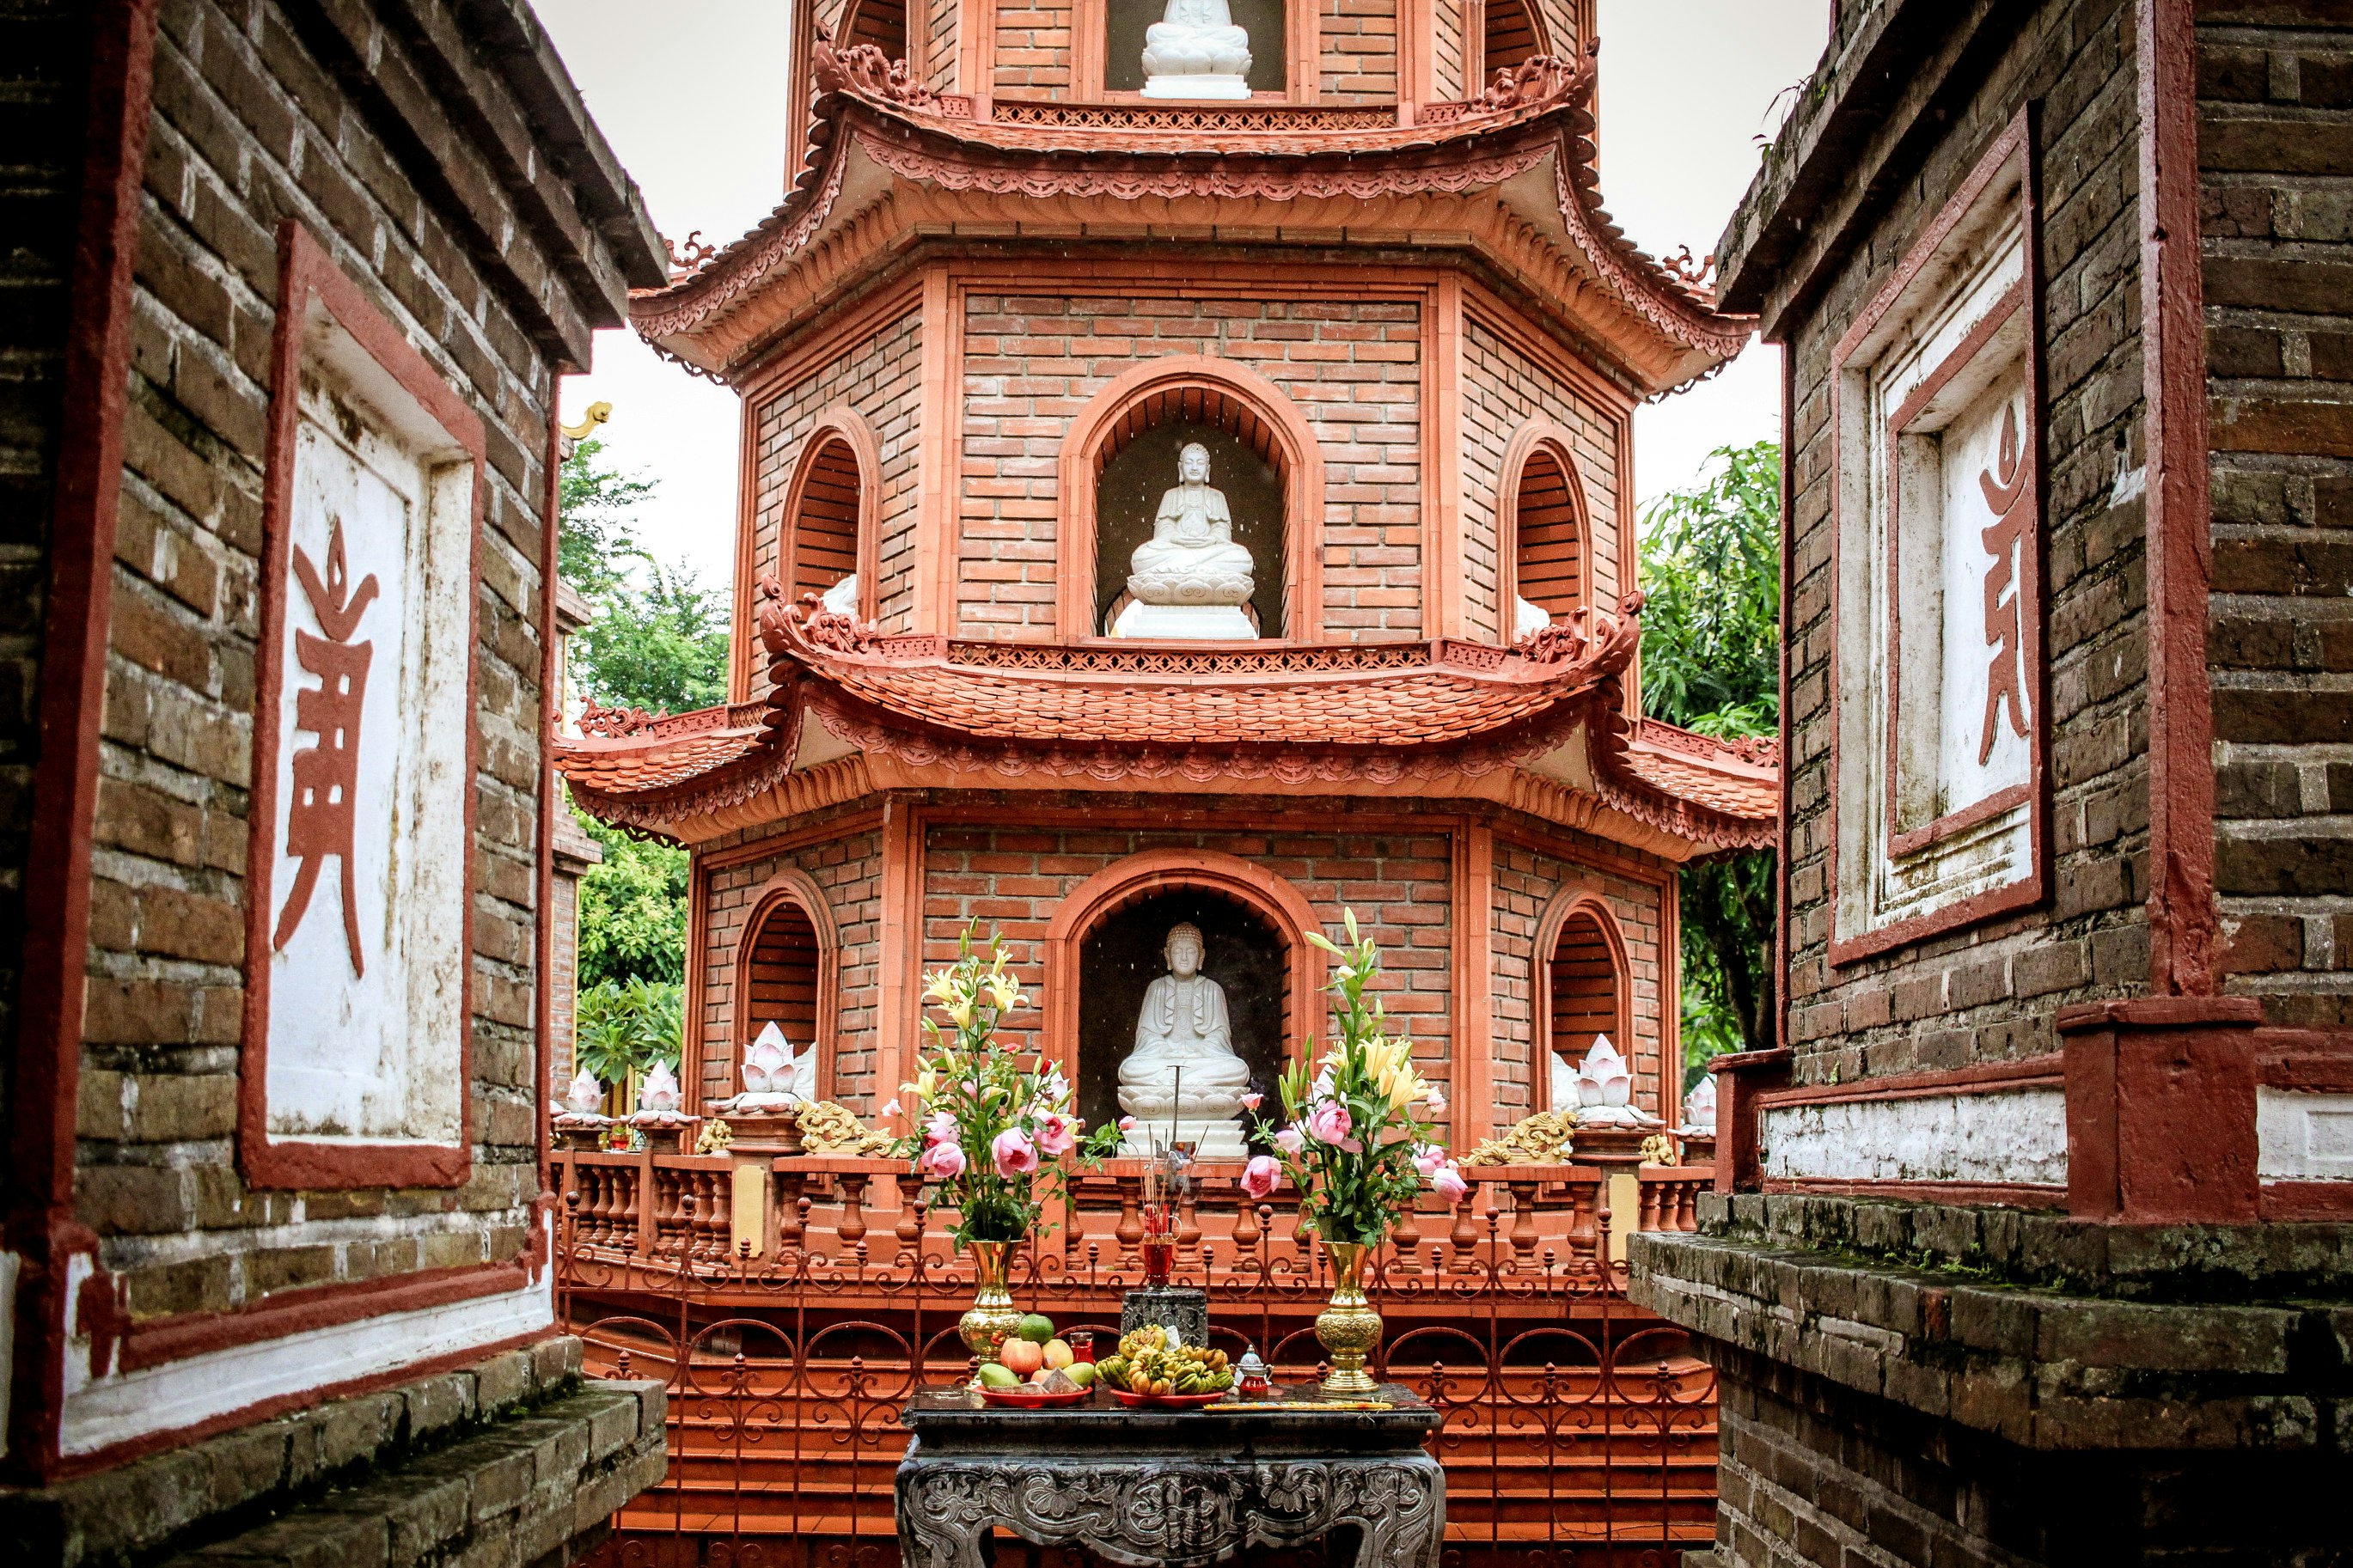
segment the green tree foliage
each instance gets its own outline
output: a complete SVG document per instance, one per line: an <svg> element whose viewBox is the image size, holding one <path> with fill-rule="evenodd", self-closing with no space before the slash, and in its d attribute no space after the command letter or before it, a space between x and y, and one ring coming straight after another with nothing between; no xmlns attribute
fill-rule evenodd
<svg viewBox="0 0 2353 1568"><path fill-rule="evenodd" d="M1721 739L1775 734L1778 726L1779 447L1771 440L1712 452L1699 483L1660 499L1645 514L1641 576L1646 594L1641 654L1644 710L1652 716ZM1684 869L1681 882L1683 1039L1692 1079L1707 1058L1725 1049L1770 1046L1774 1014L1773 939L1776 910L1772 850L1719 857Z"/></svg>
<svg viewBox="0 0 2353 1568"><path fill-rule="evenodd" d="M600 443L585 439L561 470L559 567L565 578L591 602L593 620L568 645L573 688L604 705L682 711L724 700L728 635L726 596L652 557L637 542L630 514L653 493L653 483L602 466ZM582 825L606 854L580 883L578 974L582 1040L586 1041L591 1017L636 1016L616 1000L625 993L642 1005L647 986L677 988L683 977L688 879L686 854L675 847L637 840L580 816Z"/></svg>
<svg viewBox="0 0 2353 1568"><path fill-rule="evenodd" d="M617 1084L631 1072L644 1073L659 1060L675 1070L680 1061L683 1020L683 994L681 984L632 980L582 988L577 999L575 1058L578 1066L607 1085Z"/></svg>

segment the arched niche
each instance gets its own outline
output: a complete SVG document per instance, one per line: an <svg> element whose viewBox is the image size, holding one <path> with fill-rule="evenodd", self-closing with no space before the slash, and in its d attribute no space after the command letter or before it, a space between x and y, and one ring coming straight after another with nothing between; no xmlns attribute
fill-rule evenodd
<svg viewBox="0 0 2353 1568"><path fill-rule="evenodd" d="M1140 363L1108 384L1073 420L1062 442L1059 468L1061 512L1057 567L1059 633L1066 642L1102 637L1107 613L1123 594L1129 556L1149 531L1160 494L1175 482L1176 449L1195 436L1212 449L1212 482L1226 489L1228 478L1242 479L1254 495L1271 489L1281 503L1276 525L1242 518L1245 497L1228 490L1236 513L1236 539L1252 548L1262 636L1292 642L1314 641L1321 634L1321 554L1323 466L1320 449L1297 408L1282 391L1249 367L1204 356L1176 355ZM1271 561L1260 552L1268 542L1278 551Z"/></svg>
<svg viewBox="0 0 2353 1568"><path fill-rule="evenodd" d="M805 438L793 469L780 523L779 575L796 604L805 593L824 594L853 572L859 577L857 619L872 620L878 600L877 569L880 471L879 445L870 426L853 410L839 406L821 414Z"/></svg>
<svg viewBox="0 0 2353 1568"><path fill-rule="evenodd" d="M1489 75L1498 69L1515 68L1535 56L1552 52L1546 47L1543 25L1532 0L1486 0L1482 36L1481 68ZM1472 92L1484 83L1473 82Z"/></svg>
<svg viewBox="0 0 2353 1568"><path fill-rule="evenodd" d="M881 49L887 59L897 62L908 57L905 0L849 0L834 28L834 37L843 47L870 44Z"/></svg>
<svg viewBox="0 0 2353 1568"><path fill-rule="evenodd" d="M1501 621L1507 629L1514 625L1516 600L1523 597L1559 621L1590 604L1590 531L1582 482L1565 431L1539 420L1522 428L1506 448L1499 482L1496 515L1502 547Z"/></svg>
<svg viewBox="0 0 2353 1568"><path fill-rule="evenodd" d="M731 1092L741 1091L741 1062L764 1025L776 1022L797 1054L814 1043L818 1080L812 1098L826 1099L833 1095L838 1007L838 932L821 890L806 875L787 869L772 878L756 894L741 936L734 974Z"/></svg>
<svg viewBox="0 0 2353 1568"><path fill-rule="evenodd" d="M1251 862L1211 850L1147 850L1108 867L1066 896L1049 931L1044 949L1045 1050L1080 1092L1082 1115L1090 1102L1116 1120L1116 1063L1129 1049L1144 989L1162 970L1115 976L1108 995L1091 995L1105 983L1107 963L1149 967L1169 926L1186 918L1204 926L1208 948L1203 971L1226 984L1229 974L1258 989L1252 1039L1243 1039L1244 1021L1229 985L1237 1051L1251 1063L1260 1088L1270 1092L1282 1065L1314 1027L1320 976L1315 952L1304 934L1321 929L1312 908L1294 886ZM1260 945L1248 956L1229 947L1254 936Z"/></svg>
<svg viewBox="0 0 2353 1568"><path fill-rule="evenodd" d="M1591 1047L1595 1035L1607 1034L1630 1065L1634 1055L1630 1034L1630 976L1622 931L1605 902L1589 891L1569 890L1558 896L1540 924L1535 954L1535 1031L1540 1044L1531 1073L1535 1102L1539 1109L1556 1109L1551 1092L1553 1060L1564 1060L1572 1071Z"/></svg>

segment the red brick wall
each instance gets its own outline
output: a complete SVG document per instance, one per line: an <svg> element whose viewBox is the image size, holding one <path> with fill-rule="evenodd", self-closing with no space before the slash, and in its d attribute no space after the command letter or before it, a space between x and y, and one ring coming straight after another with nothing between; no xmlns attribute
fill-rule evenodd
<svg viewBox="0 0 2353 1568"><path fill-rule="evenodd" d="M2140 461L2141 375L2134 63L2127 50L2132 7L2120 0L2048 5L2019 36L1861 252L1840 268L1793 338L1796 392L1788 724L1792 734L1790 996L1799 1080L1818 1082L2010 1058L2056 1049L2050 1016L2063 1003L2136 993L2147 983L2144 536L2141 503L2110 504L2121 442ZM2026 100L2040 99L2047 493L2045 530L2053 892L2044 908L1836 969L1827 963L1835 629L1831 623L1834 471L1828 372L1831 346Z"/></svg>
<svg viewBox="0 0 2353 1568"><path fill-rule="evenodd" d="M913 309L852 350L762 404L755 418L754 579L778 572L783 514L805 439L821 412L845 403L870 422L881 448L879 619L888 631L905 631L912 627L914 587L911 570L914 552L921 407L922 316ZM748 640L750 630L739 625L735 635Z"/></svg>
<svg viewBox="0 0 2353 1568"><path fill-rule="evenodd" d="M1321 0L1319 95L1325 101L1395 101L1398 89L1398 0Z"/></svg>
<svg viewBox="0 0 2353 1568"><path fill-rule="evenodd" d="M2212 417L2214 546L2210 640L2217 759L2217 879L2228 989L2262 996L2274 1021L2315 1026L2353 1025L2353 838L2342 826L2353 806L2353 234L2342 179L2353 137L2353 27L2263 27L2226 11L2200 28L2201 216Z"/></svg>
<svg viewBox="0 0 2353 1568"><path fill-rule="evenodd" d="M1630 1041L1613 1038L1634 1073L1637 1104L1661 1115L1663 1033L1661 1008L1662 903L1661 886L1508 839L1499 834L1495 841L1491 935L1494 961L1491 983L1496 1125L1504 1127L1533 1111L1542 1098L1533 1075L1548 1070L1549 1023L1535 1021L1536 968L1554 955L1535 952L1539 924L1563 887L1589 888L1600 896L1617 922L1628 956L1625 983L1634 1026ZM1597 845L1611 860L1636 859L1668 877L1672 868L1619 847Z"/></svg>
<svg viewBox="0 0 2353 1568"><path fill-rule="evenodd" d="M928 76L928 86L934 91L972 90L972 85L956 82L960 31L960 7L955 0L928 0L923 34L926 40L921 51L925 64L919 73ZM910 37L910 57L917 53L914 37Z"/></svg>
<svg viewBox="0 0 2353 1568"><path fill-rule="evenodd" d="M541 784L540 575L547 430L559 332L517 314L521 289L457 236L458 210L427 191L423 156L378 100L358 99L274 7L188 0L162 9L137 253L123 478L106 681L78 1129L77 1216L101 1237L100 1263L123 1276L134 1317L257 1306L271 1292L514 1257L536 1196L537 792ZM234 1163L261 520L279 279L278 223L299 216L343 271L484 421L477 807L470 1182L430 1203L368 1188L322 1198L247 1190ZM431 152L455 160L471 199L504 201L498 168L459 131ZM429 76L401 39L379 33L385 67L417 95ZM536 238L519 226L498 268L546 266ZM550 308L575 308L564 284L545 283Z"/></svg>
<svg viewBox="0 0 2353 1568"><path fill-rule="evenodd" d="M1496 510L1504 451L1516 432L1534 417L1547 420L1567 433L1572 442L1590 523L1586 577L1593 602L1607 608L1619 593L1617 522L1618 444L1615 426L1606 410L1567 385L1472 313L1466 318L1463 343L1461 459L1465 624L1473 637L1493 639L1510 622L1498 605L1497 557L1510 531L1499 526Z"/></svg>
<svg viewBox="0 0 2353 1568"><path fill-rule="evenodd" d="M993 90L999 94L1029 100L1069 98L1073 78L1072 46L1073 0L1011 0L997 10Z"/></svg>
<svg viewBox="0 0 2353 1568"><path fill-rule="evenodd" d="M1057 458L1068 423L1094 394L1141 359L1194 353L1242 362L1269 378L1297 404L1320 446L1327 479L1324 518L1324 628L1337 639L1420 636L1419 485L1419 307L1411 301L1307 300L976 295L967 299L957 635L1045 641L1054 637Z"/></svg>
<svg viewBox="0 0 2353 1568"><path fill-rule="evenodd" d="M1464 0L1430 0L1434 9L1432 88L1438 100L1454 100L1464 97Z"/></svg>
<svg viewBox="0 0 2353 1568"><path fill-rule="evenodd" d="M737 960L751 909L777 871L789 868L807 877L824 895L838 941L836 984L839 998L834 1037L818 1041L820 1059L831 1057L831 1097L865 1115L890 1096L874 1094L881 931L881 840L878 831L864 828L836 838L721 867L696 869L704 908L702 991L690 1026L701 1030L702 1077L696 1100L735 1093Z"/></svg>
<svg viewBox="0 0 2353 1568"><path fill-rule="evenodd" d="M1024 984L1034 994L1042 982L1043 939L1061 900L1089 877L1137 852L1167 847L1212 849L1239 856L1293 883L1332 932L1340 929L1343 909L1353 906L1363 927L1383 944L1387 1009L1413 1034L1425 1072L1440 1082L1451 1079L1451 838L1445 825L1408 831L1353 831L1333 820L1345 809L1336 803L1314 807L1315 829L1267 814L1263 802L1218 802L1231 822L1221 829L1170 831L1101 826L934 825L926 830L923 875L923 959L927 968L955 960L959 934L973 919L1005 937ZM1032 1013L1008 1032L1028 1046L1038 1042L1039 1015ZM1005 815L1035 823L1042 813L1027 801ZM1329 1027L1319 1004L1309 1015L1319 1036Z"/></svg>

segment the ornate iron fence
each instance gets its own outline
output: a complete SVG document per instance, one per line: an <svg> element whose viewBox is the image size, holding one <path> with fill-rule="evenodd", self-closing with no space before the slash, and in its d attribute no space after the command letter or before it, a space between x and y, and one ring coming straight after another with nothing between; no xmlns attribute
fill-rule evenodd
<svg viewBox="0 0 2353 1568"><path fill-rule="evenodd" d="M618 1516L604 1556L623 1568L892 1568L892 1479L904 1445L896 1413L912 1391L967 1378L971 1361L955 1331L972 1284L939 1216L899 1202L888 1164L819 1161L852 1170L771 1170L789 1209L763 1228L786 1238L754 1255L733 1194L725 1161L563 1154L566 1203L556 1278L562 1315L587 1341L592 1371L662 1377L670 1386L670 1474ZM1430 1213L1380 1259L1374 1295L1388 1326L1380 1358L1385 1373L1446 1413L1433 1448L1448 1472L1448 1559L1535 1564L1667 1563L1713 1534L1715 1455L1715 1379L1682 1332L1627 1301L1603 1173L1556 1168L1474 1177L1474 1194L1452 1217ZM1209 1289L1213 1335L1234 1353L1254 1344L1287 1382L1317 1374L1313 1320L1329 1291L1325 1262L1286 1206L1250 1204L1212 1174L1201 1185L1218 1236L1194 1226L1176 1279ZM1142 1278L1113 1176L1075 1202L1066 1238L1029 1249L1016 1298L1064 1327L1115 1335L1121 1293ZM1649 1167L1638 1212L1645 1224L1678 1224L1699 1172ZM657 1192L646 1223L615 1194L625 1171Z"/></svg>

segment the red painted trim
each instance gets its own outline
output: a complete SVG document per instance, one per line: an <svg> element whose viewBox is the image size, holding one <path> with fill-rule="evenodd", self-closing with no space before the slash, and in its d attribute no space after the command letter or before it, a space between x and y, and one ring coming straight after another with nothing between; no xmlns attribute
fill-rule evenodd
<svg viewBox="0 0 2353 1568"><path fill-rule="evenodd" d="M1838 934L1840 813L1837 780L1841 745L1841 696L1836 679L1830 684L1830 819L1826 855L1829 963L1835 968L2037 905L2047 897L2051 880L2050 790L2043 737L2048 723L2047 662L2042 646L2042 529L2046 485L2042 452L2043 422L2039 179L2034 150L2035 104L2030 103L2019 111L1980 157L1960 186L1911 247L1895 270L1840 339L1833 352L1830 377L1832 391L1831 447L1835 460L1842 463L1841 426L1848 417L1840 390L1846 365L1875 331L1957 225L2013 157L2022 160L2021 188L2025 300L2033 315L2027 337L2028 448L2035 473L2033 549L2021 551L2021 598L2022 652L2032 702L2030 866L2027 877L1941 908L1847 938ZM1831 620L1838 625L1840 609L1841 483L1834 478L1831 509ZM1902 853L1890 815L1889 853ZM2030 612L2036 636L2024 637ZM1792 757L1785 728L1783 756ZM1896 700L1891 664L1890 705Z"/></svg>
<svg viewBox="0 0 2353 1568"><path fill-rule="evenodd" d="M2063 1037L2065 1064L2069 1211L2080 1218L2134 1224L2247 1224L2259 1218L2256 1060L2260 1004L2251 998L2160 996L2076 1005L2059 1010L2053 1025Z"/></svg>
<svg viewBox="0 0 2353 1568"><path fill-rule="evenodd" d="M2258 1196L2258 1216L2265 1222L2312 1222L2342 1221L2353 1216L2353 1182L2280 1182L2263 1184Z"/></svg>
<svg viewBox="0 0 2353 1568"><path fill-rule="evenodd" d="M1708 1064L1719 1089L1715 1190L1725 1194L1757 1190L1762 1180L1758 1096L1787 1085L1794 1053L1785 1047L1771 1049L1736 1052L1716 1057Z"/></svg>
<svg viewBox="0 0 2353 1568"><path fill-rule="evenodd" d="M2255 1034L2257 1081L2263 1087L2307 1092L2353 1093L2353 1031L2342 1030L2263 1028Z"/></svg>
<svg viewBox="0 0 2353 1568"><path fill-rule="evenodd" d="M1888 1076L1843 1084L1814 1085L1763 1091L1756 1097L1760 1110L1790 1106L1890 1100L1956 1095L1992 1094L2031 1088L2059 1087L2063 1083L2064 1061L2062 1053L2052 1052L2011 1061L1981 1064L1952 1069Z"/></svg>
<svg viewBox="0 0 2353 1568"><path fill-rule="evenodd" d="M471 1170L473 971L470 924L461 934L459 1074L462 1101L459 1142L449 1145L351 1144L271 1139L268 1131L267 1065L276 850L276 806L281 688L303 324L312 297L471 458L472 584L480 583L487 468L483 423L338 267L299 220L288 219L280 230L281 276L275 336L269 455L265 477L259 661L257 669L246 898L247 945L238 1100L237 1163L248 1184L258 1188L452 1187L464 1184ZM475 888L477 784L480 764L480 595L469 594L468 765L465 795L466 889ZM540 856L543 888L550 858L543 845Z"/></svg>
<svg viewBox="0 0 2353 1568"><path fill-rule="evenodd" d="M509 1261L425 1270L373 1280L336 1283L274 1293L258 1304L226 1311L183 1314L132 1323L122 1339L116 1369L127 1373L242 1345L252 1344L391 1313L442 1306L514 1290L529 1284L529 1268L522 1254Z"/></svg>
<svg viewBox="0 0 2353 1568"><path fill-rule="evenodd" d="M2257 1026L2262 1020L2262 1004L2254 998L2233 996L2191 997L2155 996L2117 998L2068 1005L2053 1015L2053 1028L2062 1035L2116 1026L2141 1027L2172 1027L2213 1025Z"/></svg>
<svg viewBox="0 0 2353 1568"><path fill-rule="evenodd" d="M490 1358L554 1338L564 1331L553 1323L549 1327L380 1373L275 1396L186 1427L149 1434L130 1441L62 1461L54 1471L54 1479L65 1479L113 1468L153 1454L184 1447L216 1435L329 1402L406 1385L445 1373L478 1365Z"/></svg>
<svg viewBox="0 0 2353 1568"><path fill-rule="evenodd" d="M96 796L130 360L130 329L142 176L150 115L157 0L103 0L88 10L89 67L61 383L61 409L37 708L38 738L31 781L33 816L24 878L25 914L11 1096L13 1191L6 1244L26 1260L17 1295L6 1466L12 1471L39 1475L54 1469L63 1392L64 1258L76 1240L73 1181Z"/></svg>
<svg viewBox="0 0 2353 1568"><path fill-rule="evenodd" d="M2147 479L2148 862L2149 984L2156 994L2204 995L2215 992L2214 792L2211 702L2207 663L2211 548L2207 370L2200 241L2196 86L2198 57L2192 0L2137 0L2139 149L2138 209L2143 226L2141 279Z"/></svg>
<svg viewBox="0 0 2353 1568"><path fill-rule="evenodd" d="M1968 1205L1994 1205L2052 1210L2064 1206L2068 1189L2053 1184L1983 1184L1960 1182L1849 1181L1806 1178L1766 1178L1761 1185L1764 1192L1850 1196Z"/></svg>
<svg viewBox="0 0 2353 1568"><path fill-rule="evenodd" d="M552 1114L558 1089L554 1080L556 921L554 898L554 845L558 819L571 808L553 764L552 745L561 723L562 673L558 661L558 615L561 511L561 454L560 380L552 379L549 398L541 532L541 685L534 930L537 974L534 989L535 1086L532 1095L534 1152L541 1212L533 1215L533 1224L552 1223L554 1215L551 1163ZM576 903L575 900L575 962L571 968L576 990ZM576 1002L568 1013L576 1020Z"/></svg>
<svg viewBox="0 0 2353 1568"><path fill-rule="evenodd" d="M1071 644L1097 640L1097 487L1106 443L1116 437L1124 414L1145 399L1175 390L1194 388L1238 402L1267 424L1283 458L1285 509L1283 525L1284 629L1280 643L1310 643L1321 638L1323 624L1323 543L1325 489L1323 455L1316 436L1288 395L1254 369L1238 363L1186 353L1147 360L1118 375L1072 417L1060 444L1057 622L1060 638Z"/></svg>
<svg viewBox="0 0 2353 1568"><path fill-rule="evenodd" d="M1779 501L1779 593L1777 660L1779 798L1775 831L1775 955L1769 1045L1786 1049L1791 1039L1789 1021L1793 994L1790 929L1792 904L1790 857L1794 782L1799 768L1790 709L1791 636L1795 531L1796 369L1793 353L1787 344L1781 344ZM1837 897L1834 804L1826 819L1830 822L1828 897L1833 904ZM1828 682L1831 691L1831 748L1823 765L1831 769L1830 786L1835 790L1836 725L1835 679ZM1835 595L1837 521L1834 503L1831 513L1832 591ZM1835 494L1836 473L1830 478Z"/></svg>
<svg viewBox="0 0 2353 1568"><path fill-rule="evenodd" d="M2032 800L2042 772L2046 722L2041 708L2042 605L2039 568L2043 459L2040 398L2034 395L2031 345L2027 355L2028 416L2020 458L2037 512L2021 546L2021 570L2016 585L2023 677L2037 706L2029 728L2029 778L1908 831L1898 827L1902 710L1901 527L1902 465L1898 444L1943 388L1978 357L2031 298L2033 268L2030 262L2026 273L1908 395L1889 421L1886 439L1888 528L1887 613L1887 719L1884 740L1884 802L1891 855L1899 858L1916 853ZM2031 851L2039 873L2042 857L2038 837ZM2031 817L2030 835L2038 830Z"/></svg>

